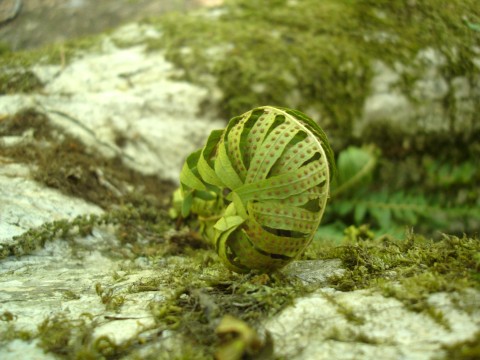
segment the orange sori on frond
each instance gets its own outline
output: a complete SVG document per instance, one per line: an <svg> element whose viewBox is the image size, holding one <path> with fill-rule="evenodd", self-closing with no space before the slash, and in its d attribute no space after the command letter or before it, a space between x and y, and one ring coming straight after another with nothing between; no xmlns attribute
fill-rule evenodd
<svg viewBox="0 0 480 360"><path fill-rule="evenodd" d="M212 241L223 263L231 270L243 273L252 270L271 272L282 267L300 255L310 243L319 225L328 199L330 179L334 170L333 152L323 131L314 121L299 111L270 106L256 108L230 120L225 130L214 130L207 141L205 147L191 154L187 159L180 175L181 212L184 217L192 213L196 214L202 224L204 235Z"/></svg>

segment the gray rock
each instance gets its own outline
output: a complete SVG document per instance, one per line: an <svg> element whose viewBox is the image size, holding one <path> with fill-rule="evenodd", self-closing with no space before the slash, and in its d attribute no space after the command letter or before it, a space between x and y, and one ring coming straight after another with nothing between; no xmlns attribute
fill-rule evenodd
<svg viewBox="0 0 480 360"><path fill-rule="evenodd" d="M29 178L30 172L28 167L24 165L7 163L0 158L0 197L2 205L0 208L0 248L5 245L12 243L12 237L20 235L29 229L37 227L46 222L62 219L71 219L79 215L91 213L94 214L99 214L103 212L98 206L88 203L82 199L69 197L54 189L48 188L34 181Z"/></svg>
<svg viewBox="0 0 480 360"><path fill-rule="evenodd" d="M425 49L418 54L411 65L397 64L393 66L377 61L373 63L372 67L374 75L371 84L371 92L365 100L362 114L354 125L354 133L357 137L361 137L365 129L377 123L391 125L402 133L409 135L420 133L456 132L466 134L478 129L478 123L475 119L475 105L480 97L480 77L476 74L476 86L472 86L467 78L459 76L449 80L445 78L441 71L446 62L445 56L433 49ZM400 87L400 80L403 75L413 77L412 90L408 93ZM444 102L450 91L455 103L455 114L449 114L445 108Z"/></svg>
<svg viewBox="0 0 480 360"><path fill-rule="evenodd" d="M145 174L159 174L162 178L176 182L185 157L195 149L201 147L211 130L224 127L225 122L214 118L208 113L200 112L200 104L210 96L206 89L184 82L171 79L181 74L158 53L147 53L144 46L135 46L124 49L118 48L108 38L103 41L101 51L82 55L65 66L34 66L33 71L46 85L40 94L15 94L0 97L0 114L11 115L27 108L32 108L46 115L51 122L106 157L120 156L129 167ZM126 31L133 37L132 31L136 29L151 36L161 36L153 29L129 25L112 34L112 38L119 37ZM121 146L116 144L121 136L122 140Z"/></svg>
<svg viewBox="0 0 480 360"><path fill-rule="evenodd" d="M333 276L340 276L344 273L344 269L341 266L341 261L338 259L330 259L326 260L313 260L295 261L291 263L284 269L281 271L291 276L294 276L302 280L303 283L310 285L316 285L323 286L328 284L328 280Z"/></svg>
<svg viewBox="0 0 480 360"><path fill-rule="evenodd" d="M277 354L290 359L370 359L374 358L391 359L437 359L442 352L442 346L471 339L478 330L480 319L480 309L471 310L480 300L480 291L467 291L463 294L435 293L428 298L428 303L442 314L442 322L427 314L414 312L406 308L404 304L393 298L387 298L376 292L364 290L343 293L325 287L308 297L298 299L293 307L289 308L266 324L266 329L272 334Z"/></svg>

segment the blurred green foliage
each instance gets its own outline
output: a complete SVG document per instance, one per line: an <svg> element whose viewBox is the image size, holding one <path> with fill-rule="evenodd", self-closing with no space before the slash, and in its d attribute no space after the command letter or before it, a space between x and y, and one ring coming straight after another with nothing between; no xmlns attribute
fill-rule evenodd
<svg viewBox="0 0 480 360"><path fill-rule="evenodd" d="M478 119L480 104L477 93L471 91L467 100L457 94L455 85L461 77L471 90L478 86L478 61L480 10L477 0L453 0L440 6L437 0L406 1L402 0L266 0L226 0L224 6L213 11L200 13L196 16L173 15L156 22L162 32L162 37L149 43L150 50L163 49L168 59L184 70L182 78L212 89L211 103L220 108L221 116L226 120L255 106L278 105L296 108L317 119L327 133L338 158L340 170L325 217L319 230L320 237L343 238L346 227L366 225L377 236L389 234L401 237L409 226L420 232L438 237L441 232L476 235L480 229L480 177L478 161L480 154ZM366 102L373 91L376 63L382 63L399 77L390 87L410 102L412 109L425 103L438 113L438 117L419 114L407 120L411 127L401 120L393 121L388 117L370 122L362 117ZM440 80L445 82L448 90L430 105L418 89L426 71L432 70L430 64L419 59L426 51L440 59L435 70ZM466 101L472 101L469 110L459 111ZM419 124L434 123L431 127L415 126L417 120ZM364 146L373 143L375 147Z"/></svg>
<svg viewBox="0 0 480 360"><path fill-rule="evenodd" d="M378 235L387 234L402 238L406 228L413 228L417 231L434 237L444 233L450 233L475 235L480 230L480 201L477 196L478 190L474 186L480 182L480 171L472 159L457 163L441 161L425 155L419 160L421 180L408 187L396 186L394 182L383 182L379 174L386 171L391 173L387 177L400 177L395 172L407 171L405 167L400 166L395 170L391 163L381 159L380 151L372 146L360 148L351 146L339 154L337 162L338 176L332 187L331 200L326 212L323 224L318 230L317 237L339 239L350 236L352 228L347 227L352 224L358 227L367 225L369 230Z"/></svg>
<svg viewBox="0 0 480 360"><path fill-rule="evenodd" d="M371 82L375 75L375 63L382 62L400 75L393 87L415 104L426 100L415 93L416 81L424 75L425 66L417 62L419 53L428 50L441 56L444 60L437 70L452 89L458 76L464 78L474 87L476 82L476 50L480 43L480 37L477 28L480 21L480 8L477 0L453 0L439 6L437 0L406 1L402 0L304 0L298 1L276 0L227 0L220 9L191 16L180 14L166 16L160 21L152 20L162 33L162 38L150 40L149 49L163 49L167 58L184 70L182 78L221 91L210 99L220 110L223 118L228 119L258 106L269 105L285 106L298 109L315 118L321 118L321 125L331 134L334 148L344 148L356 137L355 126L360 119L365 102L371 92ZM454 111L459 101L451 90L443 95L439 107L451 116L449 127L458 128L457 124L472 121ZM381 142L387 130L381 129L367 141ZM394 136L393 148L401 147L404 140L403 136ZM440 134L428 134L427 143Z"/></svg>

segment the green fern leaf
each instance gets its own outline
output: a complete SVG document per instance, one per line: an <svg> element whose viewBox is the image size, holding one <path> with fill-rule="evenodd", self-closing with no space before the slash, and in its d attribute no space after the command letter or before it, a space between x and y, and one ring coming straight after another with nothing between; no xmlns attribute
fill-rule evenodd
<svg viewBox="0 0 480 360"><path fill-rule="evenodd" d="M375 167L377 159L373 148L364 149L356 147L350 147L340 153L337 163L337 169L338 173L336 185L332 190L332 197L337 197L343 194L350 193L352 189L357 189L365 186L371 183L373 170Z"/></svg>
<svg viewBox="0 0 480 360"><path fill-rule="evenodd" d="M305 115L295 110L265 106L231 119L225 130L217 130L211 133L204 148L195 152L188 157L180 176L181 188L184 198L181 212L184 217L191 213L197 214L204 234L214 242L220 258L229 269L239 272L244 272L254 269L269 272L283 266L303 252L312 239L324 212L328 196L331 172L334 171L333 154L325 134L317 124Z"/></svg>

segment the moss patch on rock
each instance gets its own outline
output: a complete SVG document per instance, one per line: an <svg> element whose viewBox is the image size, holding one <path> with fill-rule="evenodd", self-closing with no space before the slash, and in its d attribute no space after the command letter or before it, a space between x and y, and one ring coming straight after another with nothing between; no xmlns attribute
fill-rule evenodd
<svg viewBox="0 0 480 360"><path fill-rule="evenodd" d="M155 325L141 331L131 340L118 344L105 335L94 339L91 333L107 318L93 319L89 314L74 320L60 314L46 319L34 333L19 332L12 326L7 328L8 340L37 341L41 348L62 358L116 358L127 355L144 359L141 348L151 346L156 358L175 341L184 347L164 353L166 358L211 358L220 340L214 331L225 314L232 315L255 327L316 287L307 287L296 278L282 275L238 275L225 271L210 246L199 237L195 227L180 229L165 214L173 185L128 169L117 159L104 159L91 152L82 144L49 124L41 113L28 111L0 119L0 132L18 140L15 144L0 145L0 156L31 165L33 178L72 196L78 196L101 206L106 212L102 215L85 215L72 220L51 222L15 238L15 244L0 254L0 258L26 254L49 241L61 238L70 241L92 233L95 228L112 227L119 244L109 250L109 256L129 260L146 258L156 274L137 281L123 294L114 292L113 287L123 276L114 273L110 284L93 284L100 301L108 311L119 312L127 295L169 289L168 297L150 301L149 309ZM346 141L351 139L352 126L369 91L371 53L386 62L407 61L424 47L431 46L448 55L446 74L470 76L472 59L471 46L478 43L478 35L463 21L478 22L479 14L474 1L453 1L441 8L432 0L419 1L407 6L401 1L294 1L270 0L261 3L243 0L229 3L218 18L170 16L161 21L164 38L150 43L151 48L166 47L169 58L184 68L187 79L209 85L213 82L223 91L222 109L227 118L264 103L295 106L309 113L317 112L324 116L323 122ZM480 288L480 242L476 238L447 236L437 242L411 233L406 240L399 241L387 236L377 238L354 236L340 245L314 243L304 258L341 258L346 269L344 275L332 279L330 285L342 291L370 288L398 299L411 310L425 312L442 324L442 316L427 303L428 296L437 292L459 292ZM450 354L467 358L478 350L474 342L463 342L444 349ZM27 76L25 85L6 87L7 93L39 90ZM353 323L365 321L345 307L338 310ZM24 53L15 59L3 56L2 62L32 64ZM6 310L0 317L1 322L13 323L16 316ZM365 334L357 335L357 340L373 344ZM123 271L134 273L140 267L132 264ZM79 295L67 291L63 296L76 299ZM462 179L457 181L462 187L470 184ZM331 338L345 338L345 334L334 334ZM408 78L405 82L405 91L410 91ZM437 189L439 181L430 179ZM63 54L54 59L61 63ZM438 173L432 168L430 176Z"/></svg>
<svg viewBox="0 0 480 360"><path fill-rule="evenodd" d="M43 84L33 72L29 70L8 71L4 71L0 73L0 95L10 94L15 93L28 93L32 92L37 91L43 87Z"/></svg>
<svg viewBox="0 0 480 360"><path fill-rule="evenodd" d="M70 239L89 234L94 226L103 225L118 225L117 236L121 243L136 243L138 238L150 240L172 226L166 212L174 185L155 176L143 175L125 166L119 158L107 159L88 149L80 142L49 123L44 115L32 110L27 110L0 120L0 133L6 135L15 140L12 144L0 143L0 155L9 161L27 164L31 167L31 176L37 181L71 196L79 197L98 205L107 211L105 215L89 215L81 216L71 221L59 220L47 223L38 228L30 230L15 239L14 243L3 247L0 257L27 254L49 241L58 238ZM137 233L129 231L132 226L138 229ZM142 247L131 245L139 251Z"/></svg>
<svg viewBox="0 0 480 360"><path fill-rule="evenodd" d="M222 342L216 334L216 328L225 314L243 320L253 329L259 329L264 321L294 302L295 298L304 297L316 289L319 285L306 285L297 278L279 273L271 275L240 275L225 271L211 247L189 229L173 230L173 223L162 229L158 228L161 218L154 208L125 208L109 212L99 217L84 217L68 222L44 227L50 240L56 237L65 237L65 228L74 231L69 235L78 236L80 231L90 231L94 228L112 224L118 229L116 233L121 241L118 247L109 249L109 256L123 256L127 259L146 258L154 274L134 282L122 294L114 290L123 277L114 273L110 283L95 284L96 291L106 310L114 313L120 310L129 295L141 293L149 294L168 289L166 297L151 300L148 307L154 323L129 340L118 344L107 336L92 337L91 333L104 322L87 314L81 319L72 320L60 314L45 320L34 333L29 333L26 341L37 339L44 350L66 358L89 354L110 358L139 355L142 347L152 347L161 352L171 348L168 358L189 357L197 359L211 358ZM457 293L460 300L463 291L480 288L480 241L472 238L445 237L442 241L434 241L410 233L406 241L398 241L391 238L351 237L339 246L317 243L313 244L304 258L340 258L347 271L330 279L329 284L340 291L349 291L368 288L399 300L410 310L424 313L446 328L450 325L443 320L442 313L429 303L428 296L440 292ZM331 298L338 307L337 311L353 323L361 325L365 320ZM446 348L447 352L470 351L472 347L470 342ZM128 274L134 274L138 269L134 263L122 269ZM11 322L16 315L5 313L3 319ZM131 251L122 253L121 248L127 244ZM363 334L356 334L358 341L366 341ZM18 337L26 337L24 333L18 331ZM117 322L124 318L119 314ZM341 339L346 334L337 334ZM63 230L55 233L54 228ZM181 343L182 347L171 345ZM462 309L469 307L463 303ZM471 304L472 312L476 304Z"/></svg>
<svg viewBox="0 0 480 360"><path fill-rule="evenodd" d="M260 3L250 0L228 1L218 12L196 16L167 16L159 22L164 37L151 43L151 49L166 48L168 59L185 69L185 79L209 86L216 84L224 94L220 104L226 119L244 112L252 107L266 104L283 105L299 109L321 119L322 125L334 133L337 147L342 147L352 141L352 126L361 113L364 102L370 91L371 70L373 61L381 61L395 67L407 67L404 80L397 84L408 97L412 97L414 79L424 70L412 62L421 50L432 49L447 59L441 67L441 74L449 81L455 77L462 76L475 86L475 48L480 44L480 36L466 22L479 23L480 11L475 0L449 2L448 6L439 7L435 0L425 0L407 3L400 1L323 1L307 0L299 1L273 0ZM444 107L453 111L455 105L453 96L445 96Z"/></svg>
<svg viewBox="0 0 480 360"><path fill-rule="evenodd" d="M111 282L94 284L95 290L106 311L113 313L119 312L129 295L141 293L150 294L157 292L169 294L150 301L148 307L153 321L152 325L139 330L136 335L128 340L118 343L108 336L93 336L94 332L108 321L121 321L128 318L121 314L98 317L88 313L74 319L61 312L46 318L38 327L37 331L26 333L11 328L8 340L19 339L36 342L45 352L54 354L62 358L87 358L101 356L108 359L129 355L143 357L137 353L144 347L155 347L158 351L148 353L162 359L180 358L207 359L212 357L221 342L215 331L222 318L227 315L243 320L250 327L257 329L264 320L291 304L295 298L307 294L315 288L303 284L299 279L279 274L271 275L239 275L226 271L215 256L214 251L199 238L187 229L180 231L158 231L158 218L148 218L140 208L111 212L99 217L84 217L63 223L59 233L59 222L41 227L49 241L60 237L72 240L87 231L107 225L116 225L119 238L123 231L130 233L130 238L135 237L137 242L129 241L132 256L124 255L126 259L146 258L156 274L136 280L121 294L114 289L123 280L113 273ZM109 248L109 256L121 256L125 243L119 243L117 247ZM134 274L139 270L134 262L124 268L125 275ZM1 320L14 322L15 314L5 312ZM40 233L38 228L27 233L22 238ZM152 235L146 243L144 237L146 233ZM138 214L134 219L126 214ZM267 347L269 340L264 340Z"/></svg>
<svg viewBox="0 0 480 360"><path fill-rule="evenodd" d="M61 130L50 124L44 115L32 110L26 110L20 113L5 118L0 121L0 133L14 137L18 137L18 143L11 145L0 145L0 155L18 162L32 165L32 174L34 179L46 185L57 189L69 195L80 197L107 209L115 205L132 203L141 198L140 194L158 205L165 206L169 201L169 197L174 187L172 183L161 181L157 176L146 176L134 171L123 165L120 158L105 159L87 148L82 143L69 135L63 134Z"/></svg>
<svg viewBox="0 0 480 360"><path fill-rule="evenodd" d="M449 359L470 360L474 360L480 358L480 332L477 332L472 339L466 341L462 341L452 345L444 346L444 350L446 351L446 358Z"/></svg>
<svg viewBox="0 0 480 360"><path fill-rule="evenodd" d="M400 300L410 309L417 311L426 311L430 308L426 301L431 294L439 292L460 292L466 289L473 288L480 289L480 241L476 238L449 236L445 236L438 242L410 232L405 240L396 240L389 236L373 238L359 236L355 238L346 238L341 246L334 246L318 242L308 251L306 256L317 258L340 258L346 269L346 273L331 282L335 288L342 291L350 291L359 289L370 288L378 289L386 296L391 296Z"/></svg>

